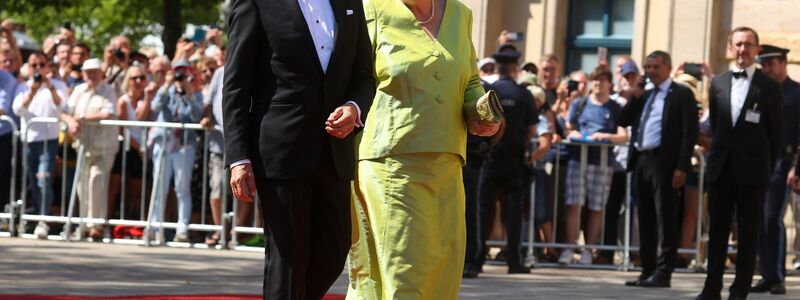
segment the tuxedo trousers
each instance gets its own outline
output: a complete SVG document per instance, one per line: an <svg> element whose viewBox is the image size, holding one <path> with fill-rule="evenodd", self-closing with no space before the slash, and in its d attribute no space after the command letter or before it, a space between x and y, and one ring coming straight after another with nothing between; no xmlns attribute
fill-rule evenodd
<svg viewBox="0 0 800 300"><path fill-rule="evenodd" d="M463 184L461 159L454 153L412 153L362 161L358 162L357 179L354 183L353 245L350 252L350 283L346 299L458 299L465 254L465 197Z"/></svg>
<svg viewBox="0 0 800 300"><path fill-rule="evenodd" d="M265 235L265 249L266 263L264 273L263 294L265 300L289 299L293 300L308 299L321 299L344 270L345 263L350 245L350 181L339 179L334 166L330 150L325 147L321 164L315 172L306 178L288 179L272 179L257 175L256 182L260 199Z"/></svg>
<svg viewBox="0 0 800 300"><path fill-rule="evenodd" d="M755 268L759 234L761 223L764 199L767 187L742 185L735 182L732 158L728 158L717 181L711 184L709 194L709 208L710 226L709 231L707 276L702 294L712 296L719 295L722 288L724 271L732 220L734 213L737 219L738 239L736 261L736 277L729 290L731 294L746 297L750 289Z"/></svg>

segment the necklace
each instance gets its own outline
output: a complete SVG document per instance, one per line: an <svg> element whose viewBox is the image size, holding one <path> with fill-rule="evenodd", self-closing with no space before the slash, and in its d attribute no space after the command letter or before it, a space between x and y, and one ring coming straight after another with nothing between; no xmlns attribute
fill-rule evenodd
<svg viewBox="0 0 800 300"><path fill-rule="evenodd" d="M431 0L432 10L430 17L425 21L418 21L420 25L424 25L431 22L433 19L435 15L435 0Z"/></svg>

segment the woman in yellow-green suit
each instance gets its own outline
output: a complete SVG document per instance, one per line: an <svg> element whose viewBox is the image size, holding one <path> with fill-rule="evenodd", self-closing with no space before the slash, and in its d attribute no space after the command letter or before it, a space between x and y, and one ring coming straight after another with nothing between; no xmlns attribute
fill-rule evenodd
<svg viewBox="0 0 800 300"><path fill-rule="evenodd" d="M475 134L490 136L497 132L498 127L465 123L462 111L465 102L475 101L485 93L480 83L471 36L472 16L470 10L457 0L364 0L365 14L374 52L375 70L378 87L358 148L358 167L354 187L353 224L353 243L350 254L350 281L348 299L457 299L465 253L465 200L461 169L465 159L467 127Z"/></svg>

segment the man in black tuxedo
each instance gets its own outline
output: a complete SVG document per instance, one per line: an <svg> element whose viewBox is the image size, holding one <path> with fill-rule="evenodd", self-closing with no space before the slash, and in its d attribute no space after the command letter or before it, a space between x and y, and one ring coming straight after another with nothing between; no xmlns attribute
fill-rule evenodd
<svg viewBox="0 0 800 300"><path fill-rule="evenodd" d="M634 172L633 188L638 210L640 242L640 254L643 271L636 281L625 282L630 286L655 287L669 287L677 255L678 241L677 208L677 191L684 185L687 173L691 171L691 159L698 131L697 109L695 97L689 88L673 82L670 76L672 66L670 55L662 51L655 51L647 56L644 66L646 74L655 86L640 98L631 99L624 108L619 118L620 126L632 126L632 137L630 141L630 155L628 170ZM660 245L661 253L656 255Z"/></svg>
<svg viewBox="0 0 800 300"><path fill-rule="evenodd" d="M712 142L708 155L706 177L710 185L709 202L710 225L708 251L708 272L703 291L696 299L720 299L732 215L736 213L738 228L738 245L735 280L730 288L730 299L744 299L749 293L755 266L756 250L765 194L776 160L782 152L780 148L783 132L782 97L778 83L764 75L755 65L755 58L760 50L758 35L752 28L739 27L733 30L729 38L729 49L735 56L735 68L714 78L709 95L710 122L712 133Z"/></svg>
<svg viewBox="0 0 800 300"><path fill-rule="evenodd" d="M257 190L261 203L267 239L264 278L264 299L321 299L342 272L350 244L350 181L354 177L355 157L353 129L366 119L375 91L372 51L360 0L238 0L233 2L229 22L230 33L223 91L224 129L226 164L231 170L231 186L235 197L252 202Z"/></svg>

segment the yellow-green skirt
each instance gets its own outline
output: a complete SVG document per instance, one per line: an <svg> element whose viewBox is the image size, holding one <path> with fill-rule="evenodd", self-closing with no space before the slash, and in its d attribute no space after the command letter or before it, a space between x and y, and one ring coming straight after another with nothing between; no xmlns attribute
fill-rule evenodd
<svg viewBox="0 0 800 300"><path fill-rule="evenodd" d="M414 153L359 161L353 191L352 220L353 224L352 239L353 243L349 255L350 283L346 299L457 299L460 287L465 253L465 201L460 156L450 153Z"/></svg>

